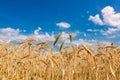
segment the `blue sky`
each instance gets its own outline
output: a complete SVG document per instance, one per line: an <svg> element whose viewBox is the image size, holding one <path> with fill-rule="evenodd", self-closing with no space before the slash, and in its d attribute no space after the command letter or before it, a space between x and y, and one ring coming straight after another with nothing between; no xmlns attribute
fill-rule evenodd
<svg viewBox="0 0 120 80"><path fill-rule="evenodd" d="M7 39L14 40L20 40L24 39L28 37L33 37L39 40L45 40L49 39L54 40L55 36L60 33L62 33L62 39L68 39L68 34L72 34L74 39L74 43L91 42L95 41L93 40L98 40L105 43L110 42L114 42L118 45L120 40L119 38L120 36L118 35L120 32L120 6L119 4L120 0L1 0L0 3L0 36L5 40L9 40Z"/></svg>

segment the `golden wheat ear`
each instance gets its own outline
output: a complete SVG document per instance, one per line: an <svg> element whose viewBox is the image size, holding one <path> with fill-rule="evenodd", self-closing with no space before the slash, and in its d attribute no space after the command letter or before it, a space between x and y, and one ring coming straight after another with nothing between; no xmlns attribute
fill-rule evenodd
<svg viewBox="0 0 120 80"><path fill-rule="evenodd" d="M16 43L19 45L26 43L25 42L25 41L21 41L21 42Z"/></svg>
<svg viewBox="0 0 120 80"><path fill-rule="evenodd" d="M40 42L35 45L39 46L37 45L43 45L47 43L45 42Z"/></svg>
<svg viewBox="0 0 120 80"><path fill-rule="evenodd" d="M59 39L61 35L60 33L57 37L56 37L51 49L51 53L53 53L54 49L55 46Z"/></svg>
<svg viewBox="0 0 120 80"><path fill-rule="evenodd" d="M112 47L114 44L114 42L112 42L111 45Z"/></svg>
<svg viewBox="0 0 120 80"><path fill-rule="evenodd" d="M61 35L60 33L55 39L55 40L53 44L53 46L55 46L59 39Z"/></svg>
<svg viewBox="0 0 120 80"><path fill-rule="evenodd" d="M75 49L72 43L72 35L70 34L69 33L70 43L72 47L74 51Z"/></svg>
<svg viewBox="0 0 120 80"><path fill-rule="evenodd" d="M72 35L71 34L69 35L70 41L71 43L72 41Z"/></svg>
<svg viewBox="0 0 120 80"><path fill-rule="evenodd" d="M59 50L61 53L62 48L64 44L64 41L63 41L60 46Z"/></svg>

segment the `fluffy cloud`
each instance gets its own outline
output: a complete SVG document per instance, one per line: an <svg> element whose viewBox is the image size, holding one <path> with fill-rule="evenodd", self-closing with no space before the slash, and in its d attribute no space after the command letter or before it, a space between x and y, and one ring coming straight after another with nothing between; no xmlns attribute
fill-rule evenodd
<svg viewBox="0 0 120 80"><path fill-rule="evenodd" d="M120 13L116 13L114 10L114 8L110 6L107 6L101 10L101 11L103 17L103 21L99 16L99 14L97 14L94 16L90 16L89 19L90 20L97 24L102 25L106 25L114 27L120 28Z"/></svg>
<svg viewBox="0 0 120 80"><path fill-rule="evenodd" d="M101 10L101 13L103 14L101 14L103 18L102 20L99 16L99 14L97 14L94 16L90 16L89 19L90 20L94 22L95 24L104 25L110 26L110 29L109 27L107 31L100 31L103 32L102 34L106 35L114 33L118 31L120 31L120 13L117 13L114 9L114 8L110 6L107 6Z"/></svg>
<svg viewBox="0 0 120 80"><path fill-rule="evenodd" d="M70 28L71 26L69 23L65 22L59 22L61 23L56 23L57 26L63 28Z"/></svg>
<svg viewBox="0 0 120 80"><path fill-rule="evenodd" d="M47 41L45 40L54 41L55 40L55 36L56 36L54 33L50 34L46 32L47 33L44 33L40 34L39 31L41 30L38 26L38 29L34 30L35 31L31 34L27 35L25 35L21 33L22 31L22 30L10 28L0 28L0 38L2 38L2 40L0 40L1 43L3 39L3 41L5 41L10 40L15 41L19 42L17 41L25 40L27 38L32 37L39 41ZM62 34L60 38L60 43L59 43L60 45L62 40L63 42L65 39L65 44L68 45L70 44L69 34L72 34L73 36L73 44L78 46L82 44L83 43L87 43L85 44L91 45L96 43L95 40L88 40L80 38L78 40L74 40L80 33L82 36L82 33L78 31L77 31L70 33L66 32L62 32ZM107 43L107 41L103 41L106 43ZM103 42L102 40L101 42ZM86 37L86 34L85 35Z"/></svg>
<svg viewBox="0 0 120 80"><path fill-rule="evenodd" d="M1 28L0 30L0 34L3 34L9 36L13 36L19 34L20 30L18 29L6 28Z"/></svg>
<svg viewBox="0 0 120 80"><path fill-rule="evenodd" d="M0 28L0 38L1 38L6 41L6 40L19 41L24 40L29 37L32 37L36 39L36 40L43 41L49 40L50 41L54 41L56 34L52 33L53 34L50 34L46 32L47 33L41 33L40 35L39 31L42 30L39 26L38 29L34 30L34 32L28 35L22 34L22 33L24 30L23 31L18 29L10 28L11 27L7 28ZM71 33L64 32L60 32L62 33L61 38L61 40L66 40L66 42L69 38L69 34L72 34L73 38L77 36L80 32L79 31L76 31Z"/></svg>
<svg viewBox="0 0 120 80"><path fill-rule="evenodd" d="M49 40L53 41L54 39L54 34L51 34L51 35L47 33L41 34L39 34L39 32L41 29L39 26L38 29L34 30L34 33L33 34L25 35L20 33L22 32L18 29L8 28L0 28L0 36L3 40L7 41L5 40L19 41L24 40L29 37L32 37L36 39L37 40L44 41L42 40L46 41L44 40Z"/></svg>
<svg viewBox="0 0 120 80"><path fill-rule="evenodd" d="M90 16L89 19L90 20L94 22L96 24L103 25L103 21L100 19L99 14L98 14L94 16Z"/></svg>
<svg viewBox="0 0 120 80"><path fill-rule="evenodd" d="M106 7L101 11L103 16L103 21L105 25L107 25L115 27L120 28L120 13L117 13L113 10L115 9L109 6L108 6Z"/></svg>
<svg viewBox="0 0 120 80"><path fill-rule="evenodd" d="M1 28L0 31L0 37L4 40L21 40L27 38L27 36L19 34L20 32L20 30L19 29L7 28Z"/></svg>

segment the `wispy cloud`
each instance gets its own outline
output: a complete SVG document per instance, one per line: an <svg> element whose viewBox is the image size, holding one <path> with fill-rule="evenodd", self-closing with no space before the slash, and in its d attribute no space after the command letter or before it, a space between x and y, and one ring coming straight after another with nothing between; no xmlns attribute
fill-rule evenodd
<svg viewBox="0 0 120 80"><path fill-rule="evenodd" d="M97 29L87 29L87 31L92 32L99 32L101 30Z"/></svg>
<svg viewBox="0 0 120 80"><path fill-rule="evenodd" d="M39 28L35 30L34 33L36 35L38 35L40 30L42 30L42 28L41 27L37 27Z"/></svg>
<svg viewBox="0 0 120 80"><path fill-rule="evenodd" d="M69 23L65 22L60 22L55 24L58 25L56 26L63 28L70 28L71 26Z"/></svg>
<svg viewBox="0 0 120 80"><path fill-rule="evenodd" d="M108 35L116 33L118 33L116 32L120 30L116 28L108 28L108 30L107 31L103 30L100 30L100 32L104 35Z"/></svg>
<svg viewBox="0 0 120 80"><path fill-rule="evenodd" d="M87 34L85 33L82 34L84 35L82 36L87 37Z"/></svg>

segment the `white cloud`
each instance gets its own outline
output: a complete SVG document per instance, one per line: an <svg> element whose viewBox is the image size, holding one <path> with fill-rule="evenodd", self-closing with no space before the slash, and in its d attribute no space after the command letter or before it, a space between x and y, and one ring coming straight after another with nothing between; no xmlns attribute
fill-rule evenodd
<svg viewBox="0 0 120 80"><path fill-rule="evenodd" d="M87 31L92 32L99 32L101 30L97 29L87 29Z"/></svg>
<svg viewBox="0 0 120 80"><path fill-rule="evenodd" d="M79 39L74 41L73 40L73 44L78 46L79 45L80 45L85 42L84 41L83 39Z"/></svg>
<svg viewBox="0 0 120 80"><path fill-rule="evenodd" d="M81 39L75 40L73 42L74 45L79 46L85 43L85 44L90 45L95 45L96 41L97 40L90 39L92 40L88 40L80 38Z"/></svg>
<svg viewBox="0 0 120 80"><path fill-rule="evenodd" d="M111 45L111 43L112 42L103 40L99 42L99 44L106 45Z"/></svg>
<svg viewBox="0 0 120 80"><path fill-rule="evenodd" d="M79 46L83 44L85 44L89 46L94 50L96 51L98 46L97 41L98 40L90 39L89 40L80 38L81 39L75 40L74 39L73 44L77 46ZM102 41L98 41L100 45L111 45L111 42L110 41L100 40Z"/></svg>
<svg viewBox="0 0 120 80"><path fill-rule="evenodd" d="M101 10L101 11L103 17L103 21L99 16L99 14L94 15L96 16L91 16L90 15L89 20L93 21L93 22L98 24L101 25L102 24L114 27L120 28L120 13L116 13L114 10L114 8L110 6L107 6Z"/></svg>
<svg viewBox="0 0 120 80"><path fill-rule="evenodd" d="M107 35L112 34L118 31L120 31L120 12L116 12L113 7L109 6L107 6L101 10L102 15L103 19L102 20L99 16L99 14L97 14L94 16L90 16L89 19L90 20L94 22L96 24L103 25L107 25L109 27L107 31L100 31L104 33L101 34ZM112 29L112 27L113 27L113 28Z"/></svg>
<svg viewBox="0 0 120 80"><path fill-rule="evenodd" d="M69 39L69 34L71 34L74 39L79 33L80 35L80 32L78 31L76 31L71 33L63 32L62 33L61 38L62 40L66 40Z"/></svg>
<svg viewBox="0 0 120 80"><path fill-rule="evenodd" d="M53 34L49 35L51 34L45 33L43 34L36 34L38 35L34 34L30 36L34 38L37 40L41 41L45 41L49 40L50 41L54 41L55 37L55 35Z"/></svg>
<svg viewBox="0 0 120 80"><path fill-rule="evenodd" d="M94 22L96 24L103 25L103 23L99 16L99 14L98 14L94 16L90 16L89 19L90 20Z"/></svg>
<svg viewBox="0 0 120 80"><path fill-rule="evenodd" d="M21 34L20 30L19 29L7 28L0 28L0 36L3 40L7 41L5 40L19 41L24 40L29 37L32 37L38 40L44 41L42 40L46 41L44 40L52 40L53 42L54 38L54 34L51 35L47 33L43 34L39 34L38 32L40 32L38 31L42 29L40 27L34 31L34 34L31 34L27 35Z"/></svg>
<svg viewBox="0 0 120 80"><path fill-rule="evenodd" d="M117 13L115 12L113 7L109 6L106 7L101 11L102 13L104 24L107 25L115 27L120 28L120 13Z"/></svg>
<svg viewBox="0 0 120 80"><path fill-rule="evenodd" d="M83 33L84 37L87 37L87 34L85 33Z"/></svg>
<svg viewBox="0 0 120 80"><path fill-rule="evenodd" d="M46 33L39 34L41 33L35 34L35 32L36 30L40 30L40 28L36 29L33 33L28 35L21 34L21 30L17 29L9 28L0 28L0 38L1 38L5 41L10 40L15 41L19 41L24 40L29 37L32 37L36 39L36 40L43 41L49 40L50 41L54 41L55 40L55 36L56 36L54 33L50 34L46 32ZM76 36L79 36L77 35L81 33L78 31L76 31L71 33L63 32L62 33L62 34L60 38L61 41L65 40L65 44L69 44L70 42L69 38L69 34L72 34L73 36L73 44L76 45L82 45L80 44L85 43L89 45L95 44L95 40L88 40L80 38L78 40L74 40ZM107 43L107 41L105 42L104 40L105 43ZM2 42L1 39L0 42ZM104 42L102 41L100 41L102 42Z"/></svg>
<svg viewBox="0 0 120 80"><path fill-rule="evenodd" d="M19 34L20 32L20 30L19 29L7 28L0 28L0 37L1 35L2 39L7 40L21 40L27 38L27 36Z"/></svg>
<svg viewBox="0 0 120 80"><path fill-rule="evenodd" d="M39 28L35 30L34 33L36 35L38 35L40 30L42 30L42 28L41 27L37 27Z"/></svg>
<svg viewBox="0 0 120 80"><path fill-rule="evenodd" d="M70 28L71 26L69 23L65 22L59 22L61 23L56 23L57 26L63 28Z"/></svg>
<svg viewBox="0 0 120 80"><path fill-rule="evenodd" d="M64 40L68 39L69 38L69 34L65 32L62 32L61 39Z"/></svg>
<svg viewBox="0 0 120 80"><path fill-rule="evenodd" d="M6 28L1 28L0 30L0 34L3 34L9 36L13 36L17 34L19 34L20 30L18 29Z"/></svg>
<svg viewBox="0 0 120 80"><path fill-rule="evenodd" d="M100 30L100 31L103 35L107 35L116 33L116 32L120 30L116 28L108 28L108 30L104 31L105 30Z"/></svg>
<svg viewBox="0 0 120 80"><path fill-rule="evenodd" d="M39 26L38 29L34 30L34 32L28 35L22 34L22 30L10 28L0 28L0 36L3 40L7 41L5 40L18 41L25 40L26 38L31 37L35 38L36 40L43 41L49 40L50 41L54 41L56 34L52 33L53 34L46 33L48 32L44 33L39 33L39 32L41 29ZM77 36L80 32L78 31L76 31L71 33L63 32L62 31L61 40L66 40L66 42L69 38L69 34L72 34L73 38Z"/></svg>
<svg viewBox="0 0 120 80"><path fill-rule="evenodd" d="M78 34L82 34L81 33L80 31L77 31L70 33L73 37L76 37Z"/></svg>

